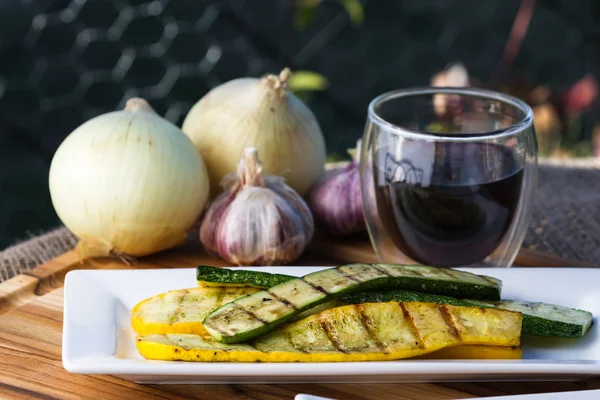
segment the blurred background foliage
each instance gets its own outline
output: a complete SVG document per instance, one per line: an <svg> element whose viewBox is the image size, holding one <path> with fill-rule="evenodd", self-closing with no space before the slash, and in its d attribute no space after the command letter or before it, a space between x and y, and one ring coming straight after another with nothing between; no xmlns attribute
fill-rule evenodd
<svg viewBox="0 0 600 400"><path fill-rule="evenodd" d="M213 87L237 77L262 75L289 67L296 72L289 86L313 109L322 127L331 159L344 158L362 132L368 102L382 92L409 86L468 84L508 92L525 100L533 106L541 154L555 157L600 156L600 114L597 100L600 46L600 2L593 0L148 0L3 0L0 4L0 249L21 237L59 224L49 199L47 182L48 170L55 149L70 132L87 119L118 108L131 96L145 97L159 113L180 126L189 108ZM460 66L464 79L448 73Z"/></svg>

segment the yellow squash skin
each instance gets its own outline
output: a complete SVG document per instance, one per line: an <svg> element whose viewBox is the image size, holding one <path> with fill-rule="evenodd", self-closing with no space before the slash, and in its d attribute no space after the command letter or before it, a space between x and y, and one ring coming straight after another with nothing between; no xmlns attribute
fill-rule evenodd
<svg viewBox="0 0 600 400"><path fill-rule="evenodd" d="M311 354L282 351L262 352L250 347L246 349L238 349L196 348L186 349L180 346L154 341L152 337L137 338L136 344L139 352L145 359L160 360L206 362L240 362L244 363L255 362L324 362L379 361L393 360L412 357L423 354L433 350L416 349L386 354L382 353L354 353L350 354L338 353L317 353ZM234 346L243 346L237 344Z"/></svg>
<svg viewBox="0 0 600 400"><path fill-rule="evenodd" d="M191 349L187 350L181 347L142 338L138 338L136 344L139 352L145 359L176 361L207 362L336 362L363 361L383 361L403 359L415 359L432 360L441 359L445 360L458 359L522 359L522 351L520 347L491 346L479 345L461 345L444 348L424 354L421 350L410 352L383 354L301 354L281 352L260 353L253 349L226 351L222 350L216 351L209 349Z"/></svg>
<svg viewBox="0 0 600 400"><path fill-rule="evenodd" d="M194 335L158 335L138 336L136 343L138 350L143 357L149 359L212 362L337 362L394 360L416 357L454 346L473 345L516 347L520 345L521 314L511 311L442 305L431 303L406 303L391 302L341 306L326 310L280 328L247 344L223 344L211 338ZM462 352L463 356L474 356L478 353L468 349ZM448 352L453 357L457 353Z"/></svg>
<svg viewBox="0 0 600 400"><path fill-rule="evenodd" d="M131 324L135 332L139 335L162 334L185 334L208 335L202 325L202 320L213 310L224 304L259 290L255 288L223 287L202 287L170 291L144 300L136 305L131 312Z"/></svg>

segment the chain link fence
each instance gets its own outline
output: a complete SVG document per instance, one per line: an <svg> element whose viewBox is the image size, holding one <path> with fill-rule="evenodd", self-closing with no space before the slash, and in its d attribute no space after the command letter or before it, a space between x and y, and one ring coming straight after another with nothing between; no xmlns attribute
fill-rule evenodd
<svg viewBox="0 0 600 400"><path fill-rule="evenodd" d="M452 61L464 61L472 75L485 82L494 73L520 2L516 0L362 0L366 17L362 26L355 26L339 1L322 0L315 9L314 17L303 30L294 27L295 0L4 0L0 6L0 74L2 78L0 112L0 187L3 197L0 215L0 248L9 243L15 235L21 235L28 229L45 228L57 222L49 200L46 181L49 163L56 148L73 129L89 118L122 107L127 99L136 95L147 99L158 113L180 126L190 107L213 87L234 78L276 72L285 67L314 70L328 78L328 90L310 95L307 101L319 119L329 150L342 153L361 135L368 100L385 91L406 86L427 85L431 76ZM534 81L544 80L556 85L571 83L585 73L596 70L599 31L594 16L600 16L599 2L540 1L514 71Z"/></svg>

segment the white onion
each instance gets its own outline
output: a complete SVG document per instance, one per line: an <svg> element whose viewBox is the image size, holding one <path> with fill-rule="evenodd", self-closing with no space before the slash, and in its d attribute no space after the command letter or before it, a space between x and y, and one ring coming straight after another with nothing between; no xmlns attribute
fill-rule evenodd
<svg viewBox="0 0 600 400"><path fill-rule="evenodd" d="M225 176L236 171L238 163L246 147L255 147L261 155L264 174L282 176L288 185L301 195L307 194L317 181L323 172L326 152L324 141L320 128L314 115L306 105L292 93L287 90L287 82L291 72L285 68L279 76L269 75L261 79L251 78L244 78L232 80L213 89L194 105L184 121L182 129L192 140L205 159L212 185L211 190L212 195L216 195L223 190L219 185Z"/></svg>
<svg viewBox="0 0 600 400"><path fill-rule="evenodd" d="M86 122L70 134L59 147L52 161L49 180L52 202L60 219L80 240L78 250L81 258L107 255L142 256L182 244L187 233L200 216L208 197L209 181L203 160L188 137L176 126L157 115L143 99L129 99L125 110L103 114Z"/></svg>

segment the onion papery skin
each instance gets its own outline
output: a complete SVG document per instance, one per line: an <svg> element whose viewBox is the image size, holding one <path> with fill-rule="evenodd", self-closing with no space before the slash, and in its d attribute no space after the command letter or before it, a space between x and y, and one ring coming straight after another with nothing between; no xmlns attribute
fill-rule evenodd
<svg viewBox="0 0 600 400"><path fill-rule="evenodd" d="M158 116L148 106L148 110L118 111L101 115L86 122L70 134L59 147L52 161L49 179L50 192L54 207L60 219L80 240L78 250L81 258L112 255L140 257L184 243L188 231L200 216L209 195L209 181L203 160L187 136L174 125Z"/></svg>
<svg viewBox="0 0 600 400"><path fill-rule="evenodd" d="M322 132L314 115L306 105L292 93L287 91L284 86L272 87L273 80L250 78L240 78L225 83L213 89L191 108L181 128L192 140L205 159L211 182L211 193L215 196L223 190L218 184L224 177L235 170L240 156L246 148L252 146L257 148L264 166L263 174L282 176L288 185L302 196L306 195L319 179L323 172L326 153Z"/></svg>

